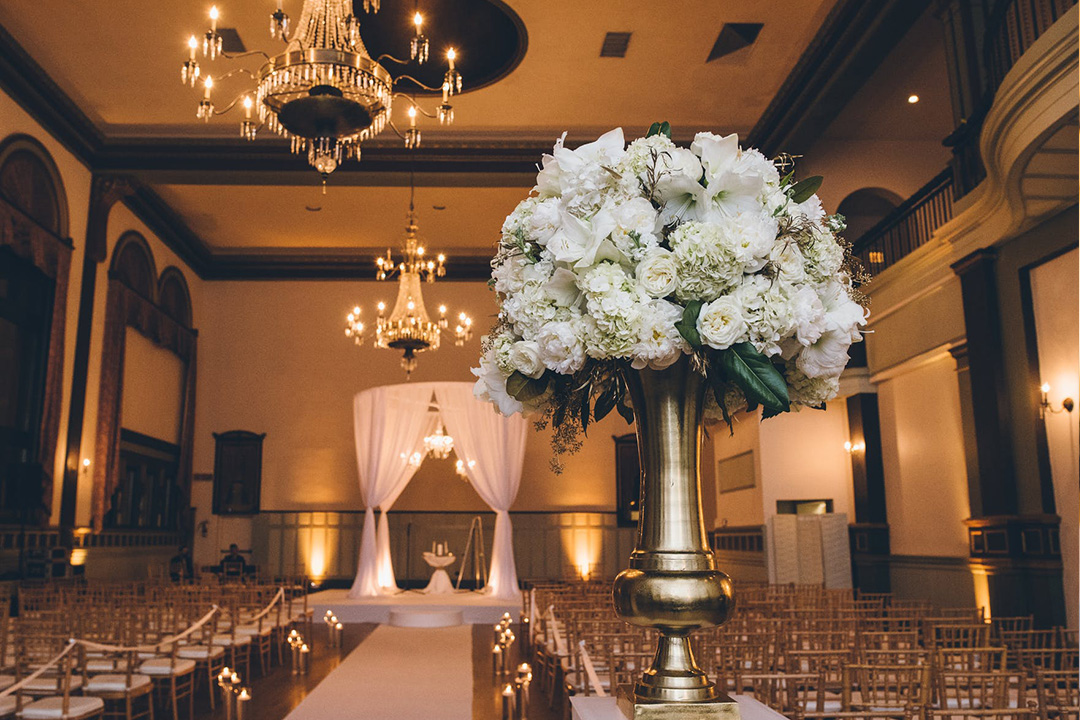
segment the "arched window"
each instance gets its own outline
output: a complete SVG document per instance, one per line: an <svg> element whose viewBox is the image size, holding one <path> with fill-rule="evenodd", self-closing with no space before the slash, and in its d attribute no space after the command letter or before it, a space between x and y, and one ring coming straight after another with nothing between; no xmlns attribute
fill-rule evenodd
<svg viewBox="0 0 1080 720"><path fill-rule="evenodd" d="M137 232L129 231L121 236L114 249L110 275L147 300L154 302L156 298L157 275L151 250L145 238Z"/></svg>
<svg viewBox="0 0 1080 720"><path fill-rule="evenodd" d="M192 327L192 310L190 296L186 281L181 271L174 266L169 266L163 270L158 282L157 294L159 307L170 317L186 327Z"/></svg>
<svg viewBox="0 0 1080 720"><path fill-rule="evenodd" d="M0 141L0 228L0 288L0 349L0 407L12 410L0 416L0 522L43 523L51 513L54 475L58 471L57 448L61 408L67 290L72 245L68 237L68 207L60 175L48 151L32 136L17 134Z"/></svg>
<svg viewBox="0 0 1080 720"><path fill-rule="evenodd" d="M68 237L67 204L60 175L49 153L39 142L26 135L12 135L0 145L0 196L31 218L45 229L61 237Z"/></svg>
<svg viewBox="0 0 1080 720"><path fill-rule="evenodd" d="M845 235L849 241L854 242L879 222L902 202L902 198L897 194L882 188L871 187L856 190L843 199L837 208L837 212L846 218L848 228Z"/></svg>

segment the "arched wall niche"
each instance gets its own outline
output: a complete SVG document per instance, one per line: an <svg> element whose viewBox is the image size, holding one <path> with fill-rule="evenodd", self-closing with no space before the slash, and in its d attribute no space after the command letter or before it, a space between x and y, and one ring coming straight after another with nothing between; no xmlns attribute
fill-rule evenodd
<svg viewBox="0 0 1080 720"><path fill-rule="evenodd" d="M847 219L846 237L853 243L903 202L903 198L894 192L881 187L866 187L857 190L847 195L839 204L836 211Z"/></svg>

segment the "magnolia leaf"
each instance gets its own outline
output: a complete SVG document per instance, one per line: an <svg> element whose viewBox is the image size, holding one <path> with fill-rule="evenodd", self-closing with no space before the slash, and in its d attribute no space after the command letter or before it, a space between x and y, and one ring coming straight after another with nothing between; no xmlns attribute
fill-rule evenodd
<svg viewBox="0 0 1080 720"><path fill-rule="evenodd" d="M617 411L627 424L632 424L634 421L634 412L632 404L629 400L629 394L624 392L620 397L616 407Z"/></svg>
<svg viewBox="0 0 1080 720"><path fill-rule="evenodd" d="M647 132L646 137L650 137L659 133L661 126L659 122L653 122L650 126Z"/></svg>
<svg viewBox="0 0 1080 720"><path fill-rule="evenodd" d="M703 303L697 300L689 302L686 306L681 320L675 323L676 328L684 339L694 348L700 348L702 344L697 328L697 322Z"/></svg>
<svg viewBox="0 0 1080 720"><path fill-rule="evenodd" d="M762 414L762 420L770 418L782 414L783 410L768 407L764 407Z"/></svg>
<svg viewBox="0 0 1080 720"><path fill-rule="evenodd" d="M610 413L616 406L621 395L621 389L617 382L613 382L596 398L594 409L594 419L599 422Z"/></svg>
<svg viewBox="0 0 1080 720"><path fill-rule="evenodd" d="M590 406L591 386L590 388L586 388L582 397L580 412L580 419L583 433L587 436L587 429L590 418Z"/></svg>
<svg viewBox="0 0 1080 720"><path fill-rule="evenodd" d="M506 384L507 393L520 402L526 402L541 396L547 388L549 378L547 373L537 379L531 378L516 370L508 378Z"/></svg>
<svg viewBox="0 0 1080 720"><path fill-rule="evenodd" d="M722 372L709 372L707 375L714 397L720 409L724 422L728 425L730 437L734 435L734 429L732 420L726 406L724 399L726 394L723 380L721 377Z"/></svg>
<svg viewBox="0 0 1080 720"><path fill-rule="evenodd" d="M780 183L780 187L783 188L787 187L793 180L794 176L794 170L791 170L782 178Z"/></svg>
<svg viewBox="0 0 1080 720"><path fill-rule="evenodd" d="M669 139L671 139L671 127L669 122L665 121L660 124L659 133L665 135Z"/></svg>
<svg viewBox="0 0 1080 720"><path fill-rule="evenodd" d="M806 201L818 190L821 185L823 180L823 176L812 176L796 183L791 187L788 194L792 201L796 203L801 203Z"/></svg>
<svg viewBox="0 0 1080 720"><path fill-rule="evenodd" d="M766 410L787 411L791 408L787 385L783 376L765 355L761 354L750 342L742 342L720 352L718 360L726 378L736 383L745 394L749 405L761 404Z"/></svg>

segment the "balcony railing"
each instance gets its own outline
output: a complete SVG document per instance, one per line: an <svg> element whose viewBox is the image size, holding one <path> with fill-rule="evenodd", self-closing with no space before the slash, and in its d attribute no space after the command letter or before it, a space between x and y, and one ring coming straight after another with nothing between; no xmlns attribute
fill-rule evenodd
<svg viewBox="0 0 1080 720"><path fill-rule="evenodd" d="M953 181L951 168L947 168L853 242L852 252L872 275L881 272L929 241L935 231L953 217Z"/></svg>

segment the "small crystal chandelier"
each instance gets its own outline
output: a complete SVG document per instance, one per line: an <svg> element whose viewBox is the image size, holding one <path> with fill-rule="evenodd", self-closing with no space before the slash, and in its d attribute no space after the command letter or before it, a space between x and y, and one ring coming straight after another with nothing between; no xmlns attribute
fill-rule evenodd
<svg viewBox="0 0 1080 720"><path fill-rule="evenodd" d="M476 460L470 460L466 463L463 459L458 459L455 464L455 470L456 474L463 478L464 482L468 482L468 469L473 468L476 464Z"/></svg>
<svg viewBox="0 0 1080 720"><path fill-rule="evenodd" d="M415 188L412 173L410 173L410 200L402 258L400 262L395 262L390 250L376 260L376 279L382 281L398 273L398 295L389 316L385 316L386 304L379 301L374 342L376 348L389 348L403 351L402 366L408 378L416 366L416 353L439 348L442 330L449 328L446 305L439 305L439 320L431 320L425 306L421 288L421 281L432 282L445 275L445 255L439 254L434 260L426 258L426 250L420 243L414 203ZM347 316L345 334L359 346L364 343L365 327L361 319L361 308L357 305ZM472 318L462 311L458 316L454 332L455 345L462 345L472 337Z"/></svg>
<svg viewBox="0 0 1080 720"><path fill-rule="evenodd" d="M353 14L353 0L304 0L299 21L293 30L281 0L270 17L270 36L285 43L285 51L275 56L259 51L231 55L223 51L218 25L221 14L216 5L209 9L210 26L200 42L194 34L187 41L188 58L181 66L181 82L194 89L201 81L203 96L197 107L197 118L207 122L240 104L245 113L239 130L242 138L253 141L262 126L289 140L292 152L306 155L310 164L326 179L345 159L360 157L360 143L380 133L388 123L410 149L419 145L421 135L415 124L418 112L443 124L452 123L454 114L450 98L462 91L462 78L456 67L457 53L453 47L446 50L447 67L441 87L430 87L405 74L394 79L381 63L385 60L401 65L426 63L429 55L429 40L423 32L423 17L418 10L413 16L414 34L410 44L410 60L400 60L388 55L372 60L359 35L360 20ZM407 80L422 89L441 94L441 103L433 113L425 111L409 97L409 128L402 134L390 120L393 98L403 95L395 90L398 82ZM199 48L209 62L219 57L234 60L259 55L266 61L256 72L241 67L215 77L204 73L197 60ZM220 110L213 101L214 84L239 73L253 79L255 85ZM364 12L379 12L379 0L363 0Z"/></svg>
<svg viewBox="0 0 1080 720"><path fill-rule="evenodd" d="M454 440L452 436L446 435L440 419L434 433L424 438L424 448L427 454L436 459L446 459L452 451L454 446Z"/></svg>

